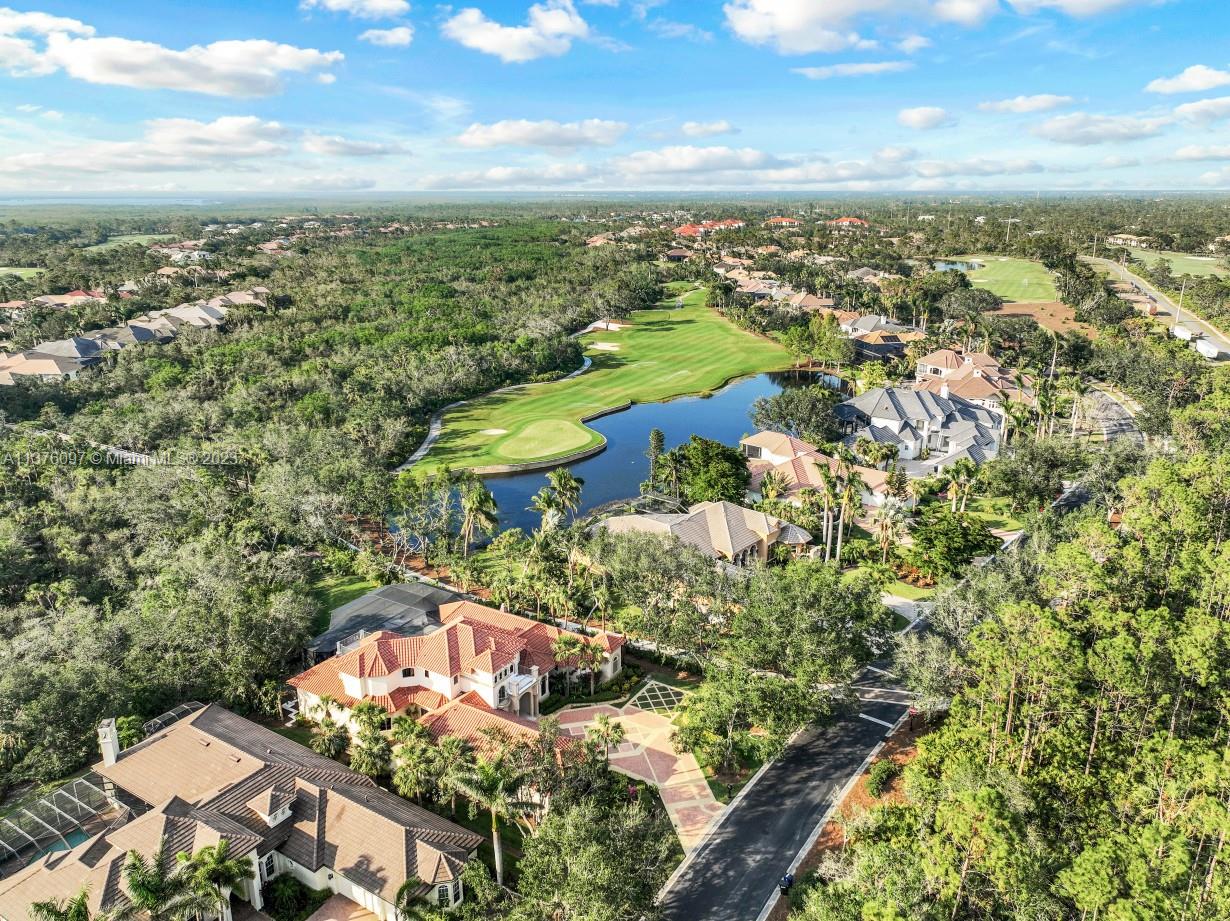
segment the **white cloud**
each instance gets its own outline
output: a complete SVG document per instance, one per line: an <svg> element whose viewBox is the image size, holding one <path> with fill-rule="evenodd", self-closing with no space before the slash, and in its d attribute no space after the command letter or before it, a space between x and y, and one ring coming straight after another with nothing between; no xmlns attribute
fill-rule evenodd
<svg viewBox="0 0 1230 921"><path fill-rule="evenodd" d="M780 163L776 158L762 151L751 148L736 149L725 146L703 147L680 145L653 150L639 151L616 159L612 165L620 172L634 175L657 174L670 174L732 170L760 169Z"/></svg>
<svg viewBox="0 0 1230 921"><path fill-rule="evenodd" d="M1230 117L1230 96L1205 99L1180 105L1174 109L1174 114L1180 118L1195 121L1214 121Z"/></svg>
<svg viewBox="0 0 1230 921"><path fill-rule="evenodd" d="M1199 92L1230 84L1230 71L1219 70L1203 65L1191 65L1174 77L1155 79L1145 86L1145 90L1152 93L1169 94Z"/></svg>
<svg viewBox="0 0 1230 921"><path fill-rule="evenodd" d="M934 7L934 13L938 18L968 26L977 25L999 10L999 0L937 0Z"/></svg>
<svg viewBox="0 0 1230 921"><path fill-rule="evenodd" d="M321 9L331 12L342 12L361 18L373 19L394 17L406 14L410 9L410 4L405 0L302 0L300 5L302 9Z"/></svg>
<svg viewBox="0 0 1230 921"><path fill-rule="evenodd" d="M932 106L922 106L903 109L898 113L897 122L903 126L917 130L931 130L955 124L955 118L945 109Z"/></svg>
<svg viewBox="0 0 1230 921"><path fill-rule="evenodd" d="M113 37L95 37L93 28L79 21L37 13L20 13L0 8L0 67L15 76L45 75L61 70L74 78L92 83L148 89L171 89L227 96L261 96L279 91L285 74L323 71L344 58L339 51L326 52L258 39L222 41L175 50L150 42Z"/></svg>
<svg viewBox="0 0 1230 921"><path fill-rule="evenodd" d="M1205 185L1221 187L1230 186L1230 167L1224 167L1217 170L1203 173L1199 178L1200 182Z"/></svg>
<svg viewBox="0 0 1230 921"><path fill-rule="evenodd" d="M359 40L367 42L377 46L390 47L404 47L411 44L414 33L412 26L399 26L388 29L369 29L359 35Z"/></svg>
<svg viewBox="0 0 1230 921"><path fill-rule="evenodd" d="M1173 155L1173 159L1184 161L1225 160L1230 160L1230 145L1218 146L1188 145L1178 149Z"/></svg>
<svg viewBox="0 0 1230 921"><path fill-rule="evenodd" d="M72 173L105 174L132 172L191 171L213 170L225 165L234 169L239 161L262 159L285 153L284 140L288 133L282 125L252 116L225 116L208 123L186 118L159 119L146 122L143 137L133 141L102 141L82 139L69 145L0 158L0 174L47 174L57 177Z"/></svg>
<svg viewBox="0 0 1230 921"><path fill-rule="evenodd" d="M823 66L792 68L793 72L815 80L821 80L836 77L872 75L905 71L913 68L914 64L908 61L887 61L883 62L870 62L848 63Z"/></svg>
<svg viewBox="0 0 1230 921"><path fill-rule="evenodd" d="M739 129L735 127L726 119L709 122L687 121L682 124L681 129L684 134L690 137L707 137L725 134L739 134Z"/></svg>
<svg viewBox="0 0 1230 921"><path fill-rule="evenodd" d="M444 22L442 29L444 35L465 46L498 57L506 63L522 63L546 56L561 56L569 50L574 39L585 38L590 35L588 24L577 12L571 0L545 0L530 6L526 26L505 26L490 19L478 8L465 8Z"/></svg>
<svg viewBox="0 0 1230 921"><path fill-rule="evenodd" d="M1034 135L1061 143L1086 146L1106 143L1125 142L1155 136L1170 122L1164 118L1142 118L1130 116L1112 116L1084 113L1074 113L1070 115L1053 117L1032 129Z"/></svg>
<svg viewBox="0 0 1230 921"><path fill-rule="evenodd" d="M848 28L850 21L860 15L878 12L888 12L901 5L899 0L787 0L732 0L723 6L727 26L743 41L757 45L770 45L781 54L801 54L817 52L833 52L854 48L863 48L875 45Z"/></svg>
<svg viewBox="0 0 1230 921"><path fill-rule="evenodd" d="M322 135L310 133L303 137L303 147L307 152L324 156L346 157L355 156L382 156L404 152L400 145L377 142L350 140L337 135Z"/></svg>
<svg viewBox="0 0 1230 921"><path fill-rule="evenodd" d="M375 180L369 177L340 173L333 174L321 174L284 177L280 176L262 183L265 187L286 188L308 191L348 191L368 189L375 186Z"/></svg>
<svg viewBox="0 0 1230 921"><path fill-rule="evenodd" d="M713 39L713 34L691 23L669 20L661 18L654 18L646 22L646 28L660 37L668 39L685 39L696 42L707 42Z"/></svg>
<svg viewBox="0 0 1230 921"><path fill-rule="evenodd" d="M422 188L435 189L538 187L565 185L590 178L592 172L589 167L582 164L556 163L543 167L493 167L485 170L428 176L420 184Z"/></svg>
<svg viewBox="0 0 1230 921"><path fill-rule="evenodd" d="M1048 111L1075 102L1072 96L1049 94L1038 94L1027 96L1023 95L1011 98L980 103L978 108L983 111L1018 113L1016 114Z"/></svg>
<svg viewBox="0 0 1230 921"><path fill-rule="evenodd" d="M63 113L59 111L51 109L46 109L40 113L40 117L45 119L57 121L62 120L64 117Z"/></svg>
<svg viewBox="0 0 1230 921"><path fill-rule="evenodd" d="M924 36L913 34L898 42L896 47L901 51L908 54L912 54L929 47L933 44L930 39Z"/></svg>
<svg viewBox="0 0 1230 921"><path fill-rule="evenodd" d="M1146 0L1009 0L1018 12L1029 14L1045 9L1051 9L1076 17L1090 16L1144 2Z"/></svg>
<svg viewBox="0 0 1230 921"><path fill-rule="evenodd" d="M526 120L504 120L489 124L473 123L455 139L463 146L475 148L488 148L504 146L567 148L582 146L609 146L617 142L627 130L627 123L598 119L589 119L565 124L551 120L532 121Z"/></svg>
<svg viewBox="0 0 1230 921"><path fill-rule="evenodd" d="M931 178L955 176L986 176L1044 172L1044 167L1036 161L1022 158L1007 160L976 158L962 160L927 160L917 163L915 167L916 174L924 178Z"/></svg>

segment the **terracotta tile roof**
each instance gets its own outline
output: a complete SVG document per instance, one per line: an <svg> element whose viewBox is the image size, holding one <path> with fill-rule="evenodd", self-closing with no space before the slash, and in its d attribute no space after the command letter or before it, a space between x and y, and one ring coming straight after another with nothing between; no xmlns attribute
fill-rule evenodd
<svg viewBox="0 0 1230 921"><path fill-rule="evenodd" d="M439 710L420 717L419 721L436 740L449 736L465 739L479 752L490 752L500 747L500 739L514 740L518 738L529 740L537 738L539 729L537 722L504 711L491 708L476 692L471 691L451 701Z"/></svg>

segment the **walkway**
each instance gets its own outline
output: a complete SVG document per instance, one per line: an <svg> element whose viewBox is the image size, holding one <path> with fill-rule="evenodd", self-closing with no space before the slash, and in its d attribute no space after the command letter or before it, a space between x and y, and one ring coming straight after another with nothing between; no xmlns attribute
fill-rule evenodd
<svg viewBox="0 0 1230 921"><path fill-rule="evenodd" d="M650 682L634 699L620 708L604 704L560 711L558 717L563 731L573 736L583 736L586 728L600 715L606 714L625 729L625 741L610 752L610 767L628 776L652 784L657 788L685 852L690 854L701 841L712 823L723 811L723 805L716 800L697 761L691 753L677 754L669 740L674 727L669 716L683 693L658 682ZM639 703L655 709L642 709Z"/></svg>
<svg viewBox="0 0 1230 921"><path fill-rule="evenodd" d="M854 706L824 727L809 727L794 738L781 758L769 765L759 779L729 807L724 818L699 848L689 854L680 870L659 896L666 921L748 921L757 917L775 895L777 882L807 845L814 831L821 825L851 778L857 776L866 760L908 710L910 697L896 688L892 676L869 668L859 675L855 687L857 699Z"/></svg>

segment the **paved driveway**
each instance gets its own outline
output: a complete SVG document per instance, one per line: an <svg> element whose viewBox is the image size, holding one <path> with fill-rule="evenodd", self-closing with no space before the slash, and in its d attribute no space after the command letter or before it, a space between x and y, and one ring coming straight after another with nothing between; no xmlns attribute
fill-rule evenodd
<svg viewBox="0 0 1230 921"><path fill-rule="evenodd" d="M702 771L692 753L676 754L669 740L673 727L668 715L678 701L679 692L654 682L622 708L600 705L560 711L558 717L563 731L577 737L584 736L586 727L603 713L624 727L626 739L610 753L611 767L627 776L653 784L657 788L686 853L690 853L699 843L712 822L721 814L724 808L713 795Z"/></svg>

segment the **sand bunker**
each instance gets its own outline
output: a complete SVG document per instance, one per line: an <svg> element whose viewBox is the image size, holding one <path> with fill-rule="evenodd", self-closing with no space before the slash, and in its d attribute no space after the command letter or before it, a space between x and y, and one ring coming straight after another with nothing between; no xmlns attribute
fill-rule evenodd
<svg viewBox="0 0 1230 921"><path fill-rule="evenodd" d="M479 434L484 435L492 436L506 434L508 430L500 428L490 428L479 431Z"/></svg>
<svg viewBox="0 0 1230 921"><path fill-rule="evenodd" d="M591 344L591 347L596 350L605 351L617 351L620 349L620 345L616 343L599 342Z"/></svg>

